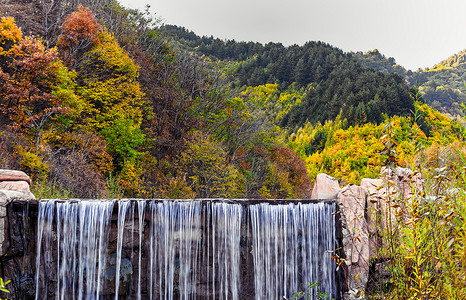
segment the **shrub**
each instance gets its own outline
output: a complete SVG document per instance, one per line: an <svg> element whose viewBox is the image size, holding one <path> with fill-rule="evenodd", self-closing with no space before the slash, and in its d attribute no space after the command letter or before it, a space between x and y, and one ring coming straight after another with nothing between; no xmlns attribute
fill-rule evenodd
<svg viewBox="0 0 466 300"><path fill-rule="evenodd" d="M451 172L451 170L463 170L466 161L463 151L455 152L446 151L438 157L438 161L443 161L444 165L436 168L418 168L424 179L423 189L414 188L414 181L410 179L408 183L413 187L411 197L405 198L389 193L384 201L389 204L391 209L396 212L394 221L380 229L385 242L373 260L379 267L384 266L392 274L388 283L379 282L373 286L372 298L419 299L466 299L466 194L464 187L465 174L460 171Z"/></svg>

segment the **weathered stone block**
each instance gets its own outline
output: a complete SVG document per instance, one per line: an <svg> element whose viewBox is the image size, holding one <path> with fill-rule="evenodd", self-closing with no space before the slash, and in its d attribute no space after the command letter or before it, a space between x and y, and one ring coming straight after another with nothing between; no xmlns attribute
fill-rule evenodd
<svg viewBox="0 0 466 300"><path fill-rule="evenodd" d="M7 202L14 199L25 199L25 195L21 192L12 190L0 190L0 201L3 202L3 201ZM35 198L30 198L33 199Z"/></svg>
<svg viewBox="0 0 466 300"><path fill-rule="evenodd" d="M336 199L338 194L341 189L336 179L326 174L322 173L316 176L316 179L312 190L311 199L317 199L321 200Z"/></svg>
<svg viewBox="0 0 466 300"><path fill-rule="evenodd" d="M370 235L376 235L378 232L376 221L376 216L380 211L380 198L384 192L382 189L384 183L382 179L376 179L362 178L360 186L367 192L367 206L368 224L368 228Z"/></svg>
<svg viewBox="0 0 466 300"><path fill-rule="evenodd" d="M31 180L29 176L25 173L21 171L15 170L0 169L0 182L3 181L25 181L30 184L31 182Z"/></svg>
<svg viewBox="0 0 466 300"><path fill-rule="evenodd" d="M25 181L1 181L0 184L0 190L7 190L18 191L26 195L31 194L29 184Z"/></svg>

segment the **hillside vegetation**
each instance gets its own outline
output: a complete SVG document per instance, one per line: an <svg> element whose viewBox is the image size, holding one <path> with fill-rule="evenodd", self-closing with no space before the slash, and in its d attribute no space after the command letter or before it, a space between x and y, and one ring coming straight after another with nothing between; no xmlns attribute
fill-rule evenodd
<svg viewBox="0 0 466 300"><path fill-rule="evenodd" d="M298 198L308 196L310 183L303 162L285 145L275 138L277 133L264 118L252 114L241 98L232 95L225 77L206 62L176 49L164 37L156 22L143 12L124 9L115 1L73 1L50 7L34 1L13 1L1 2L2 17L0 23L0 123L0 167L24 170L34 178L36 196L115 197L205 197ZM34 19L24 18L22 12L34 11Z"/></svg>
<svg viewBox="0 0 466 300"><path fill-rule="evenodd" d="M214 60L236 62L228 72L233 75L234 86L242 88L267 84L278 84L279 90L284 91L291 85L300 88L306 88L306 92L301 102L289 111L281 121L280 125L284 127L292 127L296 128L304 125L307 120L313 123L334 120L340 113L351 125L367 122L379 123L383 121L383 114L392 115L408 115L413 106L409 96L409 88L398 74L384 74L372 68L364 67L350 54L323 42L309 42L301 46L295 45L286 47L279 43L269 43L265 45L251 42L237 42L230 40L225 41L211 37L199 37L183 28L172 26L164 26L169 34L173 35L183 48L190 48L200 55L204 55Z"/></svg>
<svg viewBox="0 0 466 300"><path fill-rule="evenodd" d="M146 12L126 9L112 0L76 1L49 7L33 1L3 1L1 68L3 84L0 107L2 129L0 149L3 167L20 168L33 175L44 190L82 197L94 197L98 195L140 197L209 197L296 198L309 196L311 180L318 172L326 172L346 182L357 183L363 177L376 177L381 166L388 163L414 167L424 152L433 147L448 147L452 143L462 144L463 127L427 106L423 86L412 89L403 77L415 76L375 50L369 53L346 53L321 41L286 47L278 43L262 44L197 36L186 29L171 25L162 26ZM35 18L24 18L25 11L34 11Z"/></svg>
<svg viewBox="0 0 466 300"><path fill-rule="evenodd" d="M411 85L418 86L421 93L427 104L436 109L453 117L459 118L464 116L462 104L466 102L466 95L464 91L466 77L465 73L466 69L466 49L452 56L429 69L420 69L414 72L409 70L408 71L401 66L397 65L394 58L387 58L376 49L365 53L359 52L355 54L359 62L365 66L379 70L385 73L395 73L401 75Z"/></svg>

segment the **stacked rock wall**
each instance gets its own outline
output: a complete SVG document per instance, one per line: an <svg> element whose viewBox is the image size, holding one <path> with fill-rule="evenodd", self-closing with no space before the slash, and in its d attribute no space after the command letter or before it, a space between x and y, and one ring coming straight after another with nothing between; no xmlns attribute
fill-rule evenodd
<svg viewBox="0 0 466 300"><path fill-rule="evenodd" d="M29 184L30 186L31 181L28 175L20 171L12 170L0 169L0 253L3 255L5 252L4 246L5 236L5 227L8 223L6 219L7 215L7 207L8 203L15 199L35 199L34 195L30 191Z"/></svg>
<svg viewBox="0 0 466 300"><path fill-rule="evenodd" d="M341 255L344 271L343 285L344 299L358 299L363 298L370 279L370 270L375 257L380 258L380 249L386 246L383 236L387 229L396 225L399 208L392 203L392 199L403 198L408 201L412 196L413 188L422 188L422 180L419 175L414 175L411 170L404 168L382 168L379 180L364 178L359 186L353 184L340 188L336 179L325 174L319 174L316 179L312 194L313 198L326 199L337 199L339 210L340 228L342 247ZM390 274L381 269L373 271L378 281L388 280ZM379 263L376 265L384 265Z"/></svg>
<svg viewBox="0 0 466 300"><path fill-rule="evenodd" d="M13 200L22 200L27 201L36 199L30 191L29 185L31 184L31 180L29 176L23 172L14 170L0 169L0 263L1 271L0 278L12 279L6 275L12 270L27 269L31 269L34 261L34 249L30 248L25 241L34 233L26 233L29 229L19 226L20 221L18 219L19 215L11 213L12 207L10 204ZM32 277L28 276L21 276L18 280L23 281L22 285L30 291L22 293L18 299L33 299L34 283ZM1 291L0 299L14 299L16 298ZM15 281L6 286L7 289L11 289L13 285L19 284ZM12 238L11 233L12 231L17 238ZM22 256L22 259L15 259Z"/></svg>

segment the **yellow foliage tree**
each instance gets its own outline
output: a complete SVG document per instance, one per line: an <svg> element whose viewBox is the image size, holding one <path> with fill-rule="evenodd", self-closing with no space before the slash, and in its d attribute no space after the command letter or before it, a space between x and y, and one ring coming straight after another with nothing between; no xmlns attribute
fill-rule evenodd
<svg viewBox="0 0 466 300"><path fill-rule="evenodd" d="M138 178L141 172L139 165L139 159L142 155L139 149L140 145L145 141L145 136L140 128L143 117L144 95L137 80L139 68L123 49L119 45L114 36L99 25L91 11L87 8L79 7L78 11L68 16L64 24L58 45L61 52L70 67L74 68L77 74L77 84L76 93L85 103L80 118L80 122L75 126L81 130L100 134L107 142L107 149L113 157L114 169L121 174L121 183L128 195L133 194L138 188L133 184L138 182Z"/></svg>

